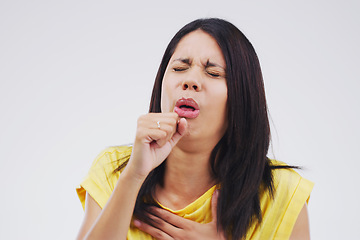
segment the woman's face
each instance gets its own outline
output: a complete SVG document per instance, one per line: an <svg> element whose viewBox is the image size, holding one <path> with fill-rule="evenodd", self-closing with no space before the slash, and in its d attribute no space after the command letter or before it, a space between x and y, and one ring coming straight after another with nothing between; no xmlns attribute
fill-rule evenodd
<svg viewBox="0 0 360 240"><path fill-rule="evenodd" d="M216 41L208 34L201 30L196 30L184 36L178 44L168 64L163 80L161 98L161 109L163 113L168 112L176 112L181 117L186 117L188 124L188 132L189 136L197 138L211 138L217 142L223 135L227 127L227 88L225 72L226 67L224 58L221 50Z"/></svg>

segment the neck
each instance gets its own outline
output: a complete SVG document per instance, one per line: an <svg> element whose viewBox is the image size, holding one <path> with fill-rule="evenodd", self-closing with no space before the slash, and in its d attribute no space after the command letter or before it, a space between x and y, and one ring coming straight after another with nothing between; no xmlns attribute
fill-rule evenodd
<svg viewBox="0 0 360 240"><path fill-rule="evenodd" d="M161 204L174 210L181 209L183 208L198 198L214 185L216 183L211 173L210 161L210 155L214 146L208 145L196 144L196 146L207 146L206 148L202 149L197 148L197 150L189 148L182 148L182 144L180 143L172 149L171 153L166 160L166 168L164 178L164 183L163 187L158 187L157 192L157 199Z"/></svg>

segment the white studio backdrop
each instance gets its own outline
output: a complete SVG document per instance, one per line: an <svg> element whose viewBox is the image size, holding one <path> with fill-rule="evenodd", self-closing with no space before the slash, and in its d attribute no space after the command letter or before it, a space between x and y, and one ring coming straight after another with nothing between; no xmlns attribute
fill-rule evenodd
<svg viewBox="0 0 360 240"><path fill-rule="evenodd" d="M227 19L241 29L253 44L259 56L263 71L269 108L272 121L273 151L277 159L304 167L301 174L315 183L309 206L312 239L357 239L358 233L359 195L357 189L359 162L359 137L360 107L358 67L360 51L359 14L359 1L219 1L142 1L50 1L0 0L0 183L1 190L0 239L74 239L82 221L83 211L74 189L86 174L92 161L100 151L109 146L129 143L133 141L138 116L147 112L153 81L164 50L171 37L185 24L197 18L216 17Z"/></svg>

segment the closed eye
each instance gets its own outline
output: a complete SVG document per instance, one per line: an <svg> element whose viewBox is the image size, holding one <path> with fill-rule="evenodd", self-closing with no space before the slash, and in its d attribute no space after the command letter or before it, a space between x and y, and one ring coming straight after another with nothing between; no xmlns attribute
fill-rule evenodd
<svg viewBox="0 0 360 240"><path fill-rule="evenodd" d="M208 72L209 75L213 77L219 77L221 75L217 74Z"/></svg>
<svg viewBox="0 0 360 240"><path fill-rule="evenodd" d="M207 71L207 74L211 76L211 77L215 77L216 78L221 77L221 74L217 72L211 71Z"/></svg>
<svg viewBox="0 0 360 240"><path fill-rule="evenodd" d="M174 73L175 72L179 72L187 70L187 68L182 68L177 67L173 68Z"/></svg>

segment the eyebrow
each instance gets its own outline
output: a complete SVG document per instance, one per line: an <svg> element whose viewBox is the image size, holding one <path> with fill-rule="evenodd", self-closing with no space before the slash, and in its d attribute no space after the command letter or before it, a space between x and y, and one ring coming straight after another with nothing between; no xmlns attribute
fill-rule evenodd
<svg viewBox="0 0 360 240"><path fill-rule="evenodd" d="M212 67L219 67L223 69L225 69L225 68L218 64L212 62L211 63L208 59L205 65L205 68ZM191 65L191 62L189 58L178 58L174 60L173 61L173 62L178 61L179 61L188 65Z"/></svg>
<svg viewBox="0 0 360 240"><path fill-rule="evenodd" d="M191 65L191 62L189 58L176 58L178 59L173 60L173 62L178 61L179 61L188 65Z"/></svg>
<svg viewBox="0 0 360 240"><path fill-rule="evenodd" d="M207 62L205 66L205 68L210 67L221 67L219 68L225 69L225 68L218 64L212 62L211 63L208 59Z"/></svg>

